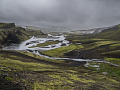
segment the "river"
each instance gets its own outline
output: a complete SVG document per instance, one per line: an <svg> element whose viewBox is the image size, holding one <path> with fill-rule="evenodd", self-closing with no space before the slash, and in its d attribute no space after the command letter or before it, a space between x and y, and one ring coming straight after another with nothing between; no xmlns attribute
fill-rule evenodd
<svg viewBox="0 0 120 90"><path fill-rule="evenodd" d="M85 67L90 66L89 63L89 62L93 62L106 63L116 66L120 66L120 65L113 64L109 62L99 59L81 59L67 58L61 58L51 57L44 55L40 54L39 51L44 51L58 48L66 46L69 46L70 44L70 42L65 39L67 38L63 35L57 36L55 36L48 34L49 35L45 38L37 38L33 36L34 37L32 37L28 40L24 41L20 44L18 45L14 45L14 44L10 46L2 48L5 50L15 50L28 51L38 55L42 57L48 58L50 59L69 60L83 62L87 62L85 65ZM59 43L50 45L43 47L32 47L34 46L38 46L36 45L43 43L48 42L51 41L59 41ZM90 67L100 67L97 65L93 65Z"/></svg>

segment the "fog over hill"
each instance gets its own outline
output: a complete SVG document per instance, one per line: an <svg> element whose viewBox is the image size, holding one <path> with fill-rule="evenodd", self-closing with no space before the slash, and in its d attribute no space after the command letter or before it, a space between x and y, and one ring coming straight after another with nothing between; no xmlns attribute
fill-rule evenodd
<svg viewBox="0 0 120 90"><path fill-rule="evenodd" d="M96 34L101 32L107 29L110 29L117 26L118 25L116 25L107 27L96 28L84 30L78 30L70 31L70 33L74 33L85 34Z"/></svg>
<svg viewBox="0 0 120 90"><path fill-rule="evenodd" d="M29 26L33 25L38 26L44 28L48 28L53 29L57 27L57 28L66 27L73 30L84 30L92 28L97 28L109 26L116 25L120 23L120 0L0 0L0 21L3 22L13 22L17 24L18 25L24 25ZM64 29L59 29L62 30Z"/></svg>

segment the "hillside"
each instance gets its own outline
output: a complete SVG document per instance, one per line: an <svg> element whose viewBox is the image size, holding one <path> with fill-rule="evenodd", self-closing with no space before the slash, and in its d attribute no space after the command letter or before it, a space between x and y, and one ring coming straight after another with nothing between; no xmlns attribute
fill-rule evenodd
<svg viewBox="0 0 120 90"><path fill-rule="evenodd" d="M108 30L106 29L110 29L116 26L112 26L110 27L106 27L100 28L96 28L85 30L75 30L70 32L70 33L77 34L84 34L82 35L87 34L97 34L102 32L103 31Z"/></svg>
<svg viewBox="0 0 120 90"><path fill-rule="evenodd" d="M3 90L49 90L84 90L82 89L89 90L100 90L98 89L107 90L112 90L114 89L119 90L119 78L118 80L113 77L107 76L103 74L101 74L90 69L86 68L81 65L81 63L69 61L61 60L52 60L40 57L31 53L26 52L8 51L0 51L0 89Z"/></svg>
<svg viewBox="0 0 120 90"><path fill-rule="evenodd" d="M120 25L117 25L111 28L106 29L99 33L92 36L92 37L99 38L107 39L112 40L120 40Z"/></svg>
<svg viewBox="0 0 120 90"><path fill-rule="evenodd" d="M112 51L119 50L120 50L120 46L119 48L120 42L120 25L116 25L116 26L109 28L108 28L104 30L99 33L95 34L83 35L73 35L75 34L68 36L68 38L67 39L72 43L74 44L81 43L82 46L83 44L84 49L79 50L82 52L83 55L84 53L83 58L104 58L105 56L103 56L103 52L104 54L105 55L105 53L111 52L112 54ZM115 58L115 55L111 55L111 57Z"/></svg>
<svg viewBox="0 0 120 90"><path fill-rule="evenodd" d="M3 44L19 43L22 41L26 40L30 38L30 36L34 36L38 37L46 34L43 33L39 30L34 30L36 31L32 30L25 30L24 28L16 26L15 25L14 23L0 23L0 43Z"/></svg>

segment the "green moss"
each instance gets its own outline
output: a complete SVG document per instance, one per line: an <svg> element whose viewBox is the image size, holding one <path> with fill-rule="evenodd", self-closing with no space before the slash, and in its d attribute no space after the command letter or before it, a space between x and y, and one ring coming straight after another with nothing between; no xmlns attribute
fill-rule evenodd
<svg viewBox="0 0 120 90"><path fill-rule="evenodd" d="M114 64L116 64L120 65L120 58L106 58L104 59Z"/></svg>
<svg viewBox="0 0 120 90"><path fill-rule="evenodd" d="M57 73L59 74L53 74L55 75L52 74L48 76L58 79L60 81L64 81L68 83L73 83L72 80L68 79L69 77L66 76L67 74L63 72L64 74L64 75Z"/></svg>
<svg viewBox="0 0 120 90"><path fill-rule="evenodd" d="M79 78L79 75L75 74L68 74L70 78L71 79L77 81L79 81L83 83L95 83L95 81L90 79L86 80L88 79L83 78Z"/></svg>
<svg viewBox="0 0 120 90"><path fill-rule="evenodd" d="M112 66L111 66L107 64L101 64L101 70L99 71L104 72L108 72L108 75L118 77L119 80L120 77L120 70L119 72L120 68L120 67Z"/></svg>
<svg viewBox="0 0 120 90"><path fill-rule="evenodd" d="M120 49L120 44L118 43L116 44L110 45L110 48L111 50Z"/></svg>
<svg viewBox="0 0 120 90"><path fill-rule="evenodd" d="M5 77L6 80L10 81L14 80L10 77Z"/></svg>
<svg viewBox="0 0 120 90"><path fill-rule="evenodd" d="M87 68L81 67L75 67L61 66L62 64L60 66L56 64L56 65L39 62L38 62L33 59L30 61L28 61L26 57L22 56L22 62L20 54L17 53L21 53L30 56L30 57L41 58L39 60L43 59L41 57L35 56L31 53L20 52L16 52L17 54L14 53L14 55L12 55L13 51L10 51L11 53L5 55L4 56L5 52L0 53L0 64L1 68L3 66L0 70L5 71L5 70L11 72L7 74L7 77L10 75L14 76L12 77L14 81L18 80L17 82L22 80L27 85L32 86L33 90L38 90L42 89L49 90L63 90L84 89L90 89L90 87L95 88L96 88L96 84L97 86L99 82L100 85L102 85L97 88L105 90L101 87L104 87L105 89L109 88L112 89L114 88L110 86L118 86L119 82L118 82L114 79L104 75L102 75L98 73L92 71ZM104 83L107 83L105 86ZM23 71L27 71L26 73ZM16 74L18 75L16 78ZM9 79L11 79L10 78L6 78ZM93 86L94 83L95 86ZM55 60L51 61L52 62ZM4 73L3 71L2 73ZM15 72L15 76L14 74ZM7 68L9 69L6 69ZM12 70L9 70L10 69Z"/></svg>
<svg viewBox="0 0 120 90"><path fill-rule="evenodd" d="M99 42L94 43L98 45L103 45L116 43L115 41L101 41Z"/></svg>
<svg viewBox="0 0 120 90"><path fill-rule="evenodd" d="M118 81L120 78L120 70L119 72L120 68L120 67L115 66L105 63L95 63L91 62L90 65L99 65L100 66L98 70L96 67L88 67L90 68L97 71L97 72L104 73L102 72L107 72L107 75L111 76L114 77L112 76L117 77ZM106 58L106 60L112 63L116 64L120 64L120 61L115 61L120 59L118 59ZM116 82L118 83L117 80ZM112 82L112 81L111 80L111 82Z"/></svg>
<svg viewBox="0 0 120 90"><path fill-rule="evenodd" d="M105 39L101 39L89 38L90 39L85 39L81 40L81 39L74 40L71 42L75 43L79 42L83 44L90 44L95 42L104 41L105 41Z"/></svg>
<svg viewBox="0 0 120 90"><path fill-rule="evenodd" d="M42 90L40 89L45 90L69 90L67 89L71 90L74 88L67 85L64 85L62 81L59 81L55 80L57 81L54 80L52 81L51 81L44 83L40 83L38 82L34 83L33 88L33 90Z"/></svg>
<svg viewBox="0 0 120 90"><path fill-rule="evenodd" d="M1 64L0 62L0 65L3 65L7 67L14 68L21 70L26 70L39 71L37 70L41 71L50 70L53 68L51 65L42 64L38 63L31 63L19 61L17 60L6 59L4 60L0 60Z"/></svg>
<svg viewBox="0 0 120 90"><path fill-rule="evenodd" d="M120 58L120 50L113 50L115 51L106 52L102 54L102 55L106 56L110 58Z"/></svg>
<svg viewBox="0 0 120 90"><path fill-rule="evenodd" d="M99 48L99 47L107 45L109 46L111 44L118 43L115 41L109 41L105 40L107 41L100 41L102 40L91 43L89 43L85 44L87 43L83 44L84 48L83 50L95 49L98 51L105 51L106 47L104 48ZM97 48L98 49L96 49L96 48Z"/></svg>
<svg viewBox="0 0 120 90"><path fill-rule="evenodd" d="M66 61L64 60L59 60L51 59L43 57L41 57L38 55L28 52L19 52L29 56L37 58L42 60L47 61L58 63L64 63Z"/></svg>
<svg viewBox="0 0 120 90"><path fill-rule="evenodd" d="M15 24L13 23L0 23L0 28L11 28L15 27Z"/></svg>
<svg viewBox="0 0 120 90"><path fill-rule="evenodd" d="M64 57L64 55L63 54L71 51L75 49L80 49L84 47L81 45L75 45L73 44L68 46L57 48L58 49L54 49L47 51L39 51L42 53L52 57Z"/></svg>

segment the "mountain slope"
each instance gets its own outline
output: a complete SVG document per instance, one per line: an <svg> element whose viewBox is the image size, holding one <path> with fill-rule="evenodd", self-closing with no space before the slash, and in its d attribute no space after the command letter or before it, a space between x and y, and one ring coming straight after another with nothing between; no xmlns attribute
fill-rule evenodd
<svg viewBox="0 0 120 90"><path fill-rule="evenodd" d="M120 40L120 25L117 25L111 28L107 29L106 29L99 33L94 35L91 36L95 38L100 38L114 40Z"/></svg>
<svg viewBox="0 0 120 90"><path fill-rule="evenodd" d="M15 26L15 24L13 23L0 23L0 43L3 44L19 43L22 41L26 40L30 38L30 36L34 36L38 37L46 34L43 33L39 30L34 30L36 31L32 30L25 30L24 28Z"/></svg>
<svg viewBox="0 0 120 90"><path fill-rule="evenodd" d="M110 27L97 28L85 30L76 30L69 32L72 33L85 34L96 34L101 32L107 29L109 29L115 26L112 26Z"/></svg>
<svg viewBox="0 0 120 90"><path fill-rule="evenodd" d="M120 25L115 25L117 26L114 26L110 28L108 28L104 30L99 33L95 34L83 35L72 35L67 37L69 38L67 38L71 43L75 44L79 43L85 48L83 48L80 50L78 51L82 52L80 54L82 58L95 58L93 59L98 58L103 58L107 57L116 58L120 58L119 52L115 50L120 50Z"/></svg>

